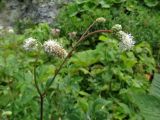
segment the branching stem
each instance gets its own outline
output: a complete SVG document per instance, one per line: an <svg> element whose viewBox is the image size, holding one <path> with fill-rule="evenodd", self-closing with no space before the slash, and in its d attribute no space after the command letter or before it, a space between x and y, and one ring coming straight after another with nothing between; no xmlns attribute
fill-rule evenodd
<svg viewBox="0 0 160 120"><path fill-rule="evenodd" d="M73 53L76 49L78 45L88 37L97 33L112 33L112 31L110 30L97 30L93 32L89 32L89 31L96 22L95 20L87 29L80 38L75 44L69 52L67 56L65 57L63 61L55 72L55 73L51 80L48 84L48 85L42 93L38 85L36 72L38 57L37 57L35 61L34 72L34 78L35 86L39 95L40 99L40 120L43 120L43 111L44 113L43 107L44 103L44 99L48 90L52 84L59 73L60 71L63 67L67 60L71 57Z"/></svg>
<svg viewBox="0 0 160 120"><path fill-rule="evenodd" d="M43 93L43 96L45 96L47 91L52 84L56 77L59 73L63 66L66 62L72 55L73 51L75 51L76 48L79 44L80 43L86 39L88 37L97 33L112 33L112 31L110 30L97 30L93 32L91 32L85 35L84 33L76 43L73 48L72 48L68 54L59 67L56 71L53 77L48 85ZM92 25L94 25L93 23ZM85 33L87 33L86 31ZM87 30L88 32L88 29Z"/></svg>

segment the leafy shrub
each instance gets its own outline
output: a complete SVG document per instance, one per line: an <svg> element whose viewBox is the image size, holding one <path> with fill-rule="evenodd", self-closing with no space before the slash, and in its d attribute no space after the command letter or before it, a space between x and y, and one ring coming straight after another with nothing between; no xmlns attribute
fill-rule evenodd
<svg viewBox="0 0 160 120"><path fill-rule="evenodd" d="M94 40L94 45L87 44L89 48L86 48L86 44L82 44L75 54L71 58L54 80L53 84L50 84L52 80L53 75L56 74L58 68L62 61L63 60L51 56L47 56L42 50L34 51L27 53L21 48L25 38L32 37L38 40L42 44L49 39L54 38L51 32L51 28L46 24L39 24L39 25L25 31L24 35L20 35L5 33L0 38L0 79L0 90L1 88L0 97L1 101L0 106L0 117L3 119L15 119L19 120L24 119L24 120L39 119L38 115L39 111L39 97L36 90L37 86L36 82L38 81L39 91L42 91L50 85L51 85L47 90L44 101L44 119L46 120L50 119L79 120L88 119L95 120L118 119L116 120L129 119L140 119L147 118L145 115L147 114L142 103L145 98L149 101L145 103L147 104L153 101L155 113L152 117L158 113L156 108L157 100L159 99L144 97L146 92L151 91L150 94L154 96L158 96L158 88L155 84L159 84L157 80L153 82L151 90L149 88L150 79L147 75L151 75L154 70L155 72L155 61L152 55L152 51L150 45L145 41L137 43L133 49L125 52L119 49L119 42L108 34L101 34L98 38L88 38L88 40ZM70 41L64 37L55 39L59 42L61 40L68 49L74 49L70 45ZM135 93L143 93L143 96L136 95ZM116 5L124 1L117 1ZM102 25L95 24L97 28ZM151 110L149 106L147 110ZM34 57L40 58L38 60Z"/></svg>
<svg viewBox="0 0 160 120"><path fill-rule="evenodd" d="M36 25L36 24L29 20L19 20L14 23L16 25L14 25L16 29L16 32L20 34L24 34L25 30L28 29L34 28Z"/></svg>
<svg viewBox="0 0 160 120"><path fill-rule="evenodd" d="M51 36L51 28L47 25L49 24L42 23L38 25L33 28L27 29L26 29L25 33L24 33L26 37L29 36L30 36L37 39L42 42L44 42L44 41L49 39Z"/></svg>
<svg viewBox="0 0 160 120"><path fill-rule="evenodd" d="M104 40L97 45L96 48L92 50L85 50L85 51L79 52L77 53L69 61L65 68L62 69L61 76L58 76L51 88L55 90L58 89L58 91L52 96L52 99L54 99L56 95L58 97L58 100L54 100L53 103L57 103L57 111L60 110L62 113L59 114L62 118L66 119L66 117L69 119L102 119L105 120L106 118L111 119L128 119L128 118L132 118L136 111L133 112L132 109L129 107L130 102L126 102L122 97L123 95L120 95L126 93L125 91L128 91L129 89L134 88L135 89L141 89L141 91L147 91L148 90L149 80L146 78L146 73L151 73L155 66L155 62L150 51L150 47L146 42L139 43L137 46L136 45L133 51L130 51L126 53L124 53L119 50L118 43L116 40L107 37L108 36L100 36L100 40ZM67 113L71 113L66 116L62 111L69 111ZM59 101L61 104L58 104L57 101ZM67 102L68 104L62 104ZM53 116L56 116L56 114L54 114ZM62 108L58 110L58 108ZM58 94L61 93L61 95ZM77 115L77 113L80 113ZM55 108L55 106L53 108Z"/></svg>
<svg viewBox="0 0 160 120"><path fill-rule="evenodd" d="M137 105L140 111L140 113L144 118L146 120L157 120L159 119L160 103L159 104L160 96L159 91L160 89L159 84L160 86L160 82L159 80L160 76L157 72L154 76L153 82L150 88L149 94L141 93L133 93L135 92L128 94L132 96L130 99L133 103Z"/></svg>
<svg viewBox="0 0 160 120"><path fill-rule="evenodd" d="M116 40L107 35L101 35L95 48L77 52L69 61L58 76L49 90L48 96L45 101L45 119L48 119L52 117L56 119L62 118L63 119L107 119L123 119L132 118L134 113L131 109L128 102L121 97L121 94L130 89L130 88L146 90L148 89L149 82L145 76L147 72L150 73L154 70L155 64L149 45L145 41L136 45L133 51L123 52L119 50L118 43ZM34 54L25 54L21 47L24 39L28 36L36 37L38 39L43 42L50 36L49 29L50 29L46 24L42 24L33 29L27 30L25 35L6 34L0 38L1 44L1 51L0 64L2 68L0 72L1 80L0 84L2 88L0 96L1 102L0 106L3 113L6 111L12 111L11 118L22 119L28 120L33 119L37 116L38 107L36 90L33 83L32 78L33 78L32 69L34 60L33 58ZM42 56L38 63L39 67L37 68L38 82L42 84L41 89L45 88L46 80L50 78L61 61L57 60L56 58L52 59ZM40 37L42 33L44 37Z"/></svg>
<svg viewBox="0 0 160 120"><path fill-rule="evenodd" d="M64 33L66 36L69 32L76 31L81 34L81 31L84 31L89 24L90 24L97 18L102 16L103 17L107 19L107 22L102 25L96 25L98 26L94 29L103 28L108 29L115 24L118 23L122 24L122 25L126 31L130 31L134 36L137 41L145 41L143 40L150 42L154 50L154 54L157 60L158 63L159 59L159 49L158 45L160 40L159 38L160 34L159 29L159 23L160 19L159 12L159 7L158 7L160 4L158 0L146 0L142 1L138 0L131 0L127 1L123 0L107 0L109 1L103 0L82 0L80 1L81 0L71 3L63 8L58 15L57 24L62 30L62 34Z"/></svg>

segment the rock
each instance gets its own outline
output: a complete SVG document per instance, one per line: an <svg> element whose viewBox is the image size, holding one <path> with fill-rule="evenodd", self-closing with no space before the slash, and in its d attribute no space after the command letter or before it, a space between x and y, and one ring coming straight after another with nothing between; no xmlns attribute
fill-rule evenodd
<svg viewBox="0 0 160 120"><path fill-rule="evenodd" d="M5 5L6 3L6 5L5 9L1 11L0 16L0 24L5 26L9 25L13 25L14 22L18 20L26 20L26 19L30 20L35 23L39 23L43 22L52 23L54 21L59 9L59 7L62 3L62 1L60 0L6 0ZM63 0L63 4L65 4L72 0Z"/></svg>
<svg viewBox="0 0 160 120"><path fill-rule="evenodd" d="M51 23L53 22L55 17L57 14L57 9L58 9L55 3L56 2L44 2L44 3L32 1L32 5L27 5L24 7L23 7L21 15L22 20L23 19L28 19L34 22L35 23L39 23L44 22Z"/></svg>
<svg viewBox="0 0 160 120"><path fill-rule="evenodd" d="M19 5L18 1L14 0L6 0L5 3L5 7L2 11L1 9L0 16L0 24L4 26L7 26L12 24L15 20L16 19L18 18L20 14Z"/></svg>

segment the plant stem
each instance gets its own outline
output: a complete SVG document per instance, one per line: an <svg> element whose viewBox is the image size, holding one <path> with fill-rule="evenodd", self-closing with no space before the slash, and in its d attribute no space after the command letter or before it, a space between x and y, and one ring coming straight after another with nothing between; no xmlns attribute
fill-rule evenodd
<svg viewBox="0 0 160 120"><path fill-rule="evenodd" d="M40 96L40 120L43 120L43 108L44 98L41 94Z"/></svg>
<svg viewBox="0 0 160 120"><path fill-rule="evenodd" d="M43 120L43 106L44 98L41 91L40 90L39 86L38 85L36 71L37 66L38 56L35 61L34 69L33 73L34 71L34 78L35 86L40 98L40 120Z"/></svg>
<svg viewBox="0 0 160 120"><path fill-rule="evenodd" d="M81 40L83 38L86 33L87 35L87 33L92 27L92 25L93 27L96 22L95 20L86 30L80 38Z"/></svg>
<svg viewBox="0 0 160 120"><path fill-rule="evenodd" d="M67 59L69 59L72 55L73 52L79 44L80 43L86 39L88 37L97 33L112 33L112 31L110 30L97 30L93 32L91 32L85 35L84 33L76 43L73 48L72 48L68 54L59 67L56 71L53 77L48 85L43 93L43 96L45 96L47 91L53 82L60 71L65 63L66 63ZM90 29L92 25L95 25L93 24L89 27ZM85 33L87 33L88 29L87 29Z"/></svg>
<svg viewBox="0 0 160 120"><path fill-rule="evenodd" d="M38 85L36 74L36 66L34 66L34 78L35 86L39 95L41 95L41 93L40 89Z"/></svg>
<svg viewBox="0 0 160 120"><path fill-rule="evenodd" d="M112 81L109 81L109 90L108 90L110 94L112 91Z"/></svg>

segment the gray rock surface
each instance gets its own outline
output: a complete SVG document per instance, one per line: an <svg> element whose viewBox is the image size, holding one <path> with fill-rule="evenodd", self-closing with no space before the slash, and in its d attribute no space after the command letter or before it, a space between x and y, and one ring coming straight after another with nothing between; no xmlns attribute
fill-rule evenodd
<svg viewBox="0 0 160 120"><path fill-rule="evenodd" d="M58 12L60 6L67 3L72 0L5 0L5 7L0 12L0 25L7 26L13 25L14 22L18 20L23 20L27 19L30 20L35 23L39 23L43 22L52 23L54 20Z"/></svg>

